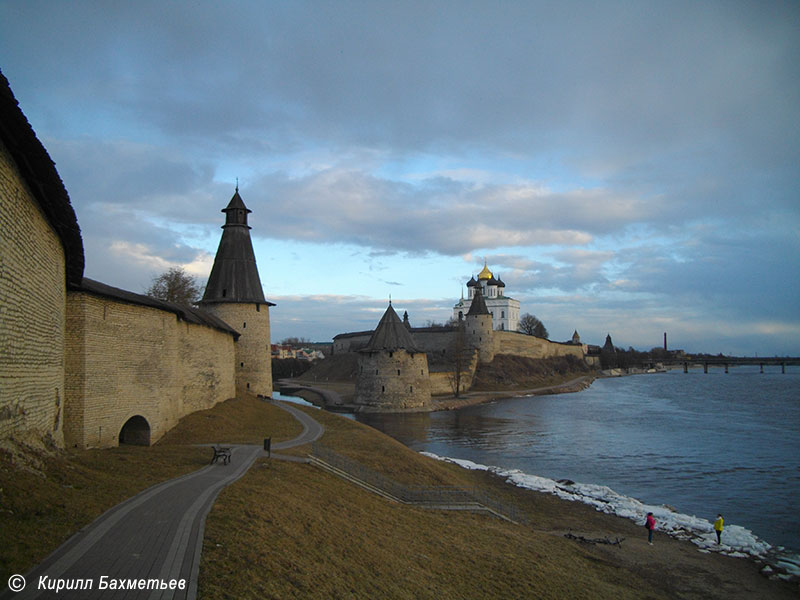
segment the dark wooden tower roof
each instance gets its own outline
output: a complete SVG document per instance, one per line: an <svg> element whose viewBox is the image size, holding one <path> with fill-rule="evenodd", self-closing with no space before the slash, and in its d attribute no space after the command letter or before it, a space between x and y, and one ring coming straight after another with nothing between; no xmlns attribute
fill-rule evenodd
<svg viewBox="0 0 800 600"><path fill-rule="evenodd" d="M474 315L486 315L490 314L482 294L480 286L476 287L474 296L468 312L467 311L467 316Z"/></svg>
<svg viewBox="0 0 800 600"><path fill-rule="evenodd" d="M407 328L400 319L390 303L368 343L361 351L364 352L372 352L384 350L389 351L403 349L411 353L422 352L415 344Z"/></svg>
<svg viewBox="0 0 800 600"><path fill-rule="evenodd" d="M244 204L237 187L234 195L226 208L221 210L226 214L226 223L222 226L223 232L203 298L200 303L236 302L272 304L265 300L256 263L247 221L247 215L252 212Z"/></svg>

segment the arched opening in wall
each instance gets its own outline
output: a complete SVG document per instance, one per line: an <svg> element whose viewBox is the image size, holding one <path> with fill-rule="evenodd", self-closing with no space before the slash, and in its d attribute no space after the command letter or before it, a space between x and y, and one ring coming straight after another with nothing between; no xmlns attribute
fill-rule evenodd
<svg viewBox="0 0 800 600"><path fill-rule="evenodd" d="M136 415L127 420L120 431L118 440L119 444L150 446L150 426L146 419L142 416Z"/></svg>

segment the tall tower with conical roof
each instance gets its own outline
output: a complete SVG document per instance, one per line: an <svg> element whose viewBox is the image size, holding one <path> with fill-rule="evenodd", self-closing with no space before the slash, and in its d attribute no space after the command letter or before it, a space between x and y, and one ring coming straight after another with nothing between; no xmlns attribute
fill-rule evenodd
<svg viewBox="0 0 800 600"><path fill-rule="evenodd" d="M355 397L354 401L362 411L378 410L389 411L414 410L428 407L431 402L431 391L428 367L427 355L416 346L407 327L403 324L390 303L366 346L359 351Z"/></svg>
<svg viewBox="0 0 800 600"><path fill-rule="evenodd" d="M237 184L235 193L226 208L222 209L226 216L221 239L204 295L200 303L204 309L222 319L240 334L236 344L236 381L237 393L251 393L270 396L272 388L269 307L275 304L266 301L261 284L251 240L247 214L252 212L245 205L240 195Z"/></svg>
<svg viewBox="0 0 800 600"><path fill-rule="evenodd" d="M478 349L479 362L486 364L492 361L495 353L492 320L492 316L484 300L480 287L476 287L472 302L465 318L465 335L468 345Z"/></svg>

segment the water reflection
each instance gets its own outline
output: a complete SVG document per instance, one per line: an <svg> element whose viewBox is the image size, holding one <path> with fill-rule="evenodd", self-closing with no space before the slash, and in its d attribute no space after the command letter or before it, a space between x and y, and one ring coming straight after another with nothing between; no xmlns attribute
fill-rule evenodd
<svg viewBox="0 0 800 600"><path fill-rule="evenodd" d="M532 445L540 438L546 435L535 416L527 414L514 414L507 416L496 416L488 412L485 407L428 413L379 414L371 413L358 413L355 419L379 430L415 450L431 450L438 443L452 444L463 447L509 452L513 452Z"/></svg>
<svg viewBox="0 0 800 600"><path fill-rule="evenodd" d="M410 448L422 450L429 438L428 434L430 427L431 413L392 413L388 414L374 413L359 413L354 417L358 421L381 431L394 438Z"/></svg>

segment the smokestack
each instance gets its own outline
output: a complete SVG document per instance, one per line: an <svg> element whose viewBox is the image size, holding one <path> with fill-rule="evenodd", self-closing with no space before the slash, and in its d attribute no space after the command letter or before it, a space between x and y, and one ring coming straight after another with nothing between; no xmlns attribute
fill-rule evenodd
<svg viewBox="0 0 800 600"><path fill-rule="evenodd" d="M667 349L667 334L668 333L664 332L664 350L666 353Z"/></svg>

